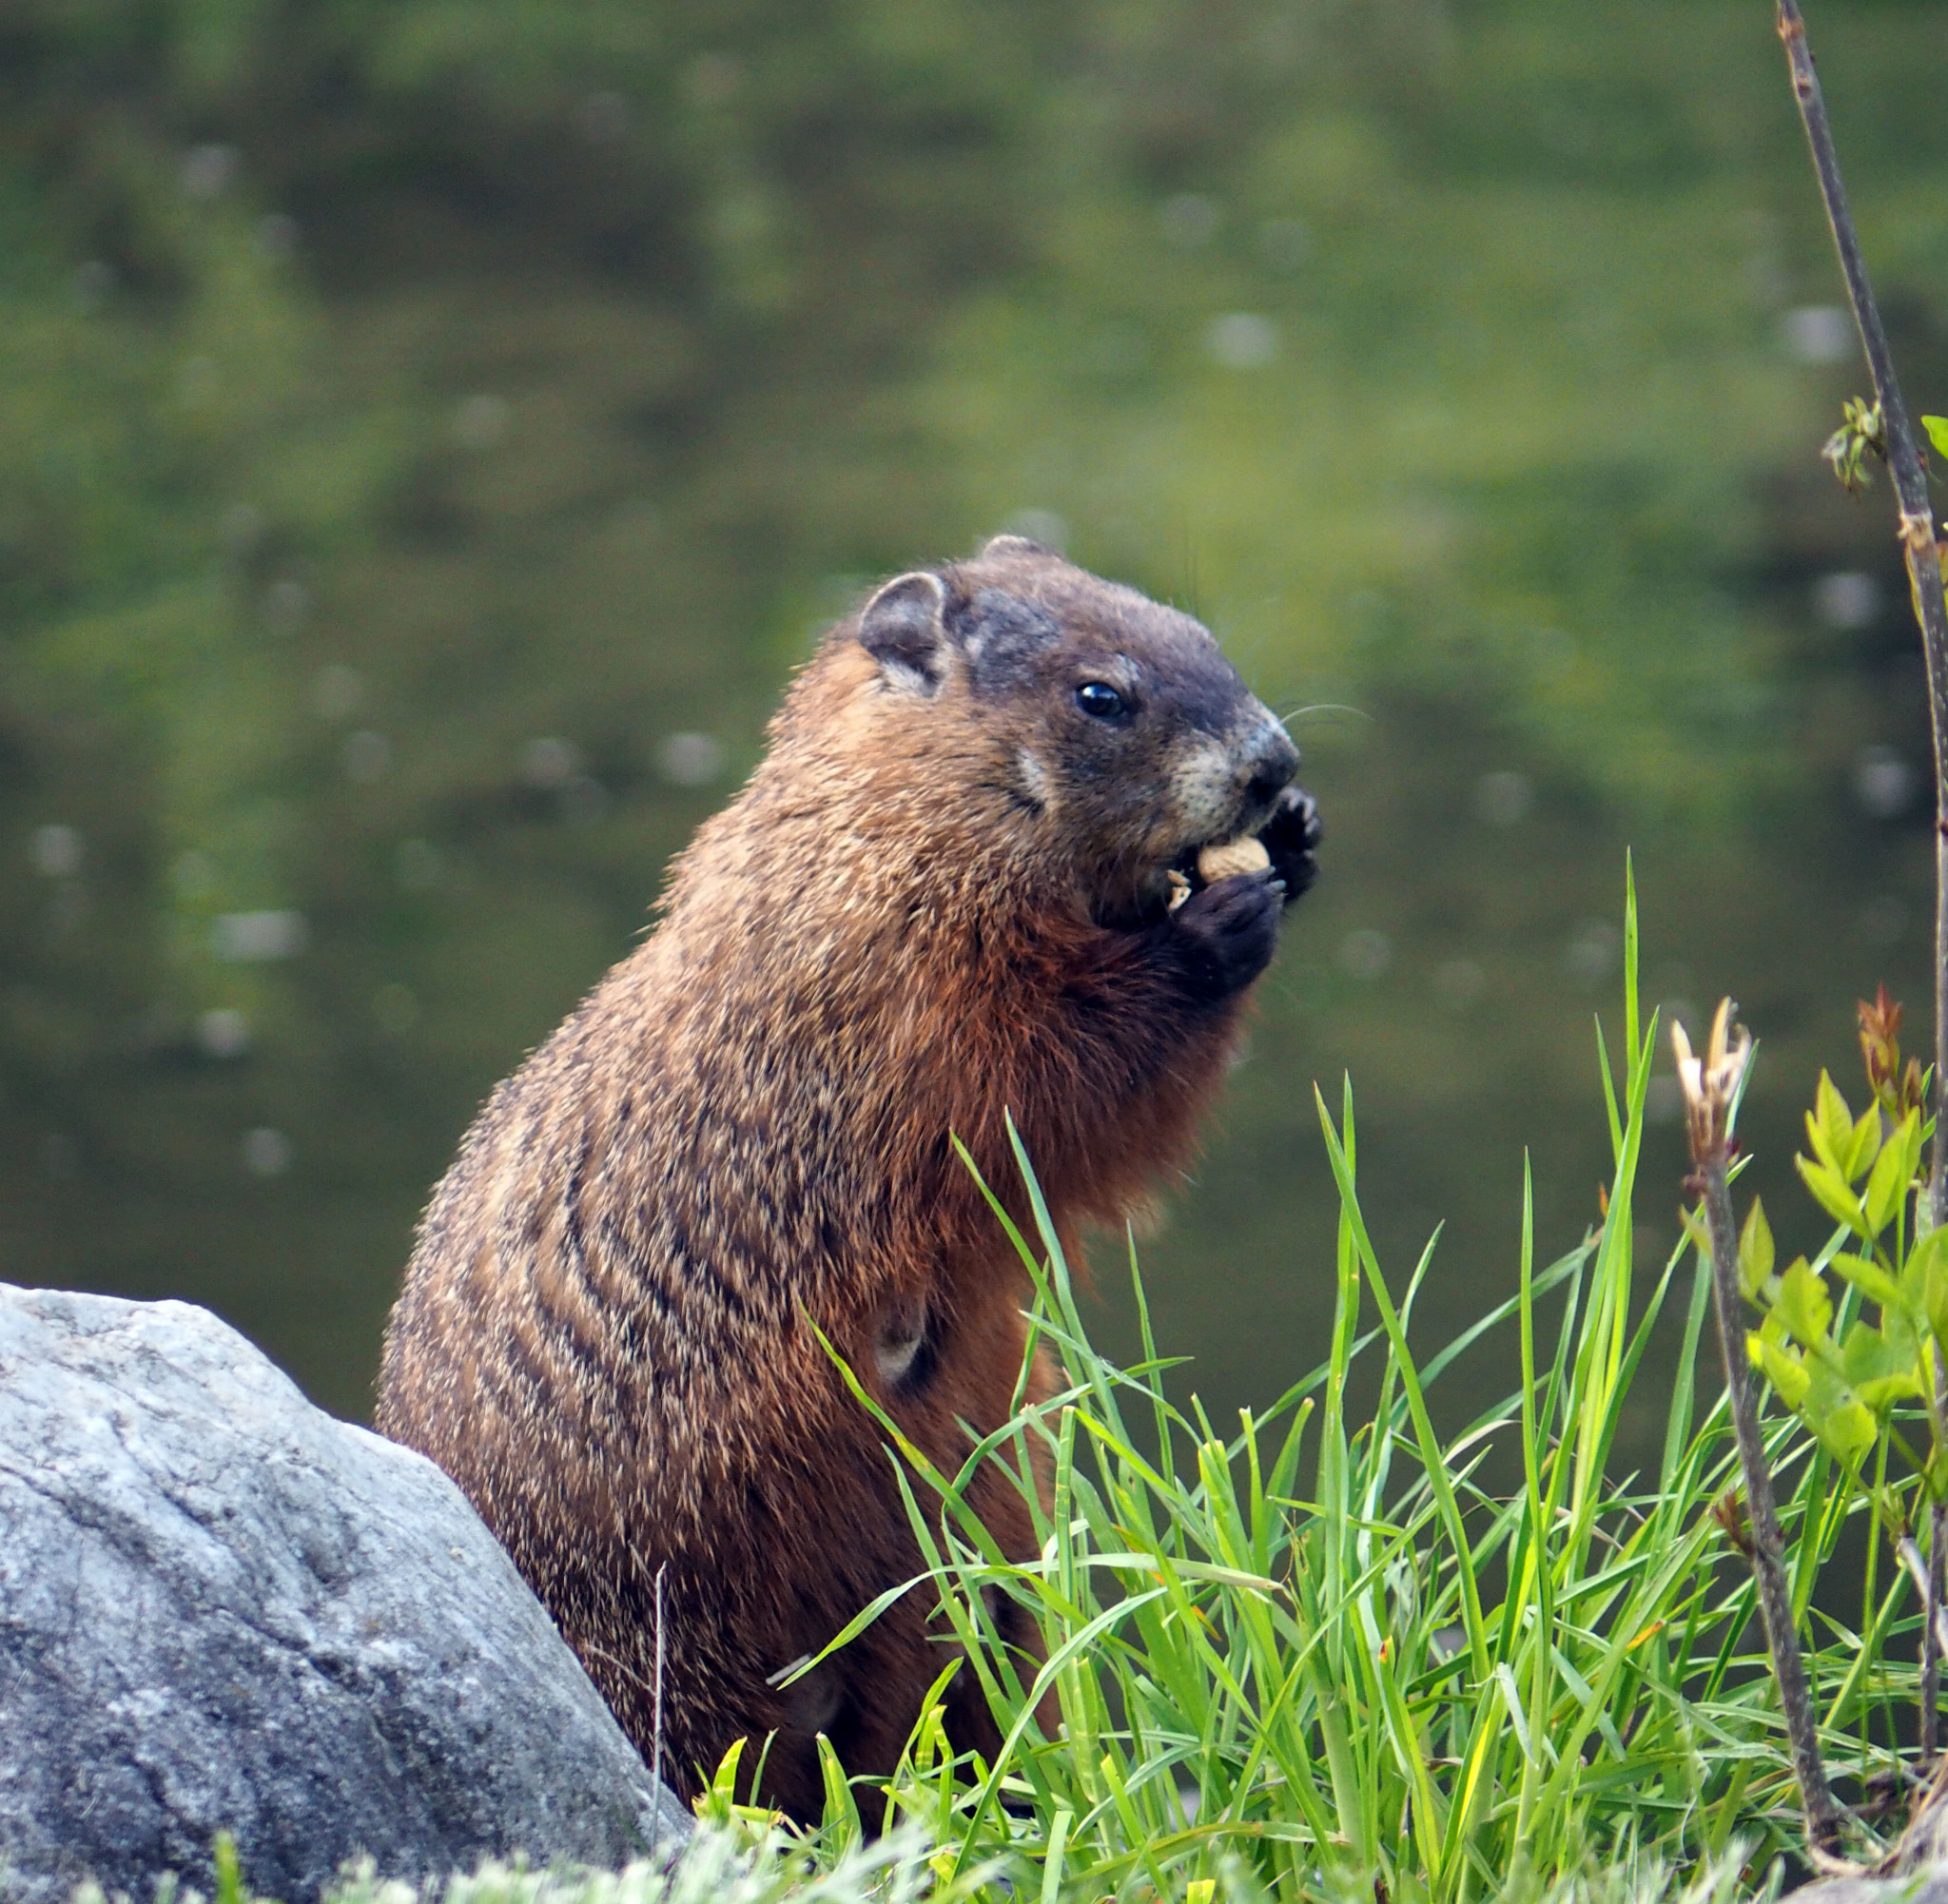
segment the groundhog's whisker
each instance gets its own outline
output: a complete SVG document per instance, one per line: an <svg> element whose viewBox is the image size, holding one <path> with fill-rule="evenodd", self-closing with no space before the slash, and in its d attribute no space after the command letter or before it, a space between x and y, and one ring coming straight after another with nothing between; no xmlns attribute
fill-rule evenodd
<svg viewBox="0 0 1948 1904"><path fill-rule="evenodd" d="M1340 713L1376 725L1376 717L1363 709L1347 704L1310 704L1295 708L1278 716L1281 724L1311 715L1324 713Z"/></svg>

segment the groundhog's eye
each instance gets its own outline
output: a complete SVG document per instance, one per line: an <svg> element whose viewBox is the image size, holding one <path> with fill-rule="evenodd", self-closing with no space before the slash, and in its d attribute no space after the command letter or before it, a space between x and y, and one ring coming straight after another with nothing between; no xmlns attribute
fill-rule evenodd
<svg viewBox="0 0 1948 1904"><path fill-rule="evenodd" d="M1092 681L1081 684L1076 690L1077 703L1083 712L1098 719L1112 720L1121 717L1127 710L1126 699L1119 690L1105 683Z"/></svg>

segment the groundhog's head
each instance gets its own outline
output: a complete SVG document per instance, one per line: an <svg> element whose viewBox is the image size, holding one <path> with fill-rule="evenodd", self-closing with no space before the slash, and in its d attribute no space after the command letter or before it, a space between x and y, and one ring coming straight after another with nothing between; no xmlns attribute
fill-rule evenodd
<svg viewBox="0 0 1948 1904"><path fill-rule="evenodd" d="M885 714L929 729L937 741L950 723L962 752L980 759L982 790L1013 835L1038 840L1075 869L1095 905L1108 914L1145 909L1167 899L1173 871L1192 876L1199 848L1263 828L1298 767L1298 752L1278 719L1248 690L1203 625L1128 588L1096 578L1036 542L1002 535L971 561L900 576L883 586L861 611L855 636L879 668L870 692L887 697Z"/></svg>

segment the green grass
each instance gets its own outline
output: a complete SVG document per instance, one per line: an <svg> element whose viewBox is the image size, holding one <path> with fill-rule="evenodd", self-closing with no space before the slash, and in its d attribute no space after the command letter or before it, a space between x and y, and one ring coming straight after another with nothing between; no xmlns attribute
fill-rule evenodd
<svg viewBox="0 0 1948 1904"><path fill-rule="evenodd" d="M477 1874L422 1889L380 1879L363 1868L349 1875L331 1894L336 1904L956 1904L957 1899L1006 1894L984 1877L974 1884L941 1880L938 1856L911 1831L848 1850L824 1868L803 1847L773 1832L752 1838L720 1827L704 1827L682 1863L667 1874L642 1863L619 1873L535 1872L489 1861ZM1615 1872L1593 1872L1555 1885L1510 1885L1503 1893L1514 1904L1729 1904L1738 1892L1739 1860L1719 1858L1685 1880L1653 1859ZM1236 1860L1197 1897L1203 1900L1262 1898ZM218 1904L243 1904L242 1893ZM1095 1896L1085 1889L1062 1894Z"/></svg>
<svg viewBox="0 0 1948 1904"><path fill-rule="evenodd" d="M1746 1569L1712 1509L1737 1480L1722 1399L1696 1406L1698 1356L1707 1353L1708 1273L1683 1245L1646 1289L1635 1286L1631 1210L1656 1022L1640 1023L1633 978L1627 983L1622 1076L1603 1065L1614 1169L1605 1224L1557 1262L1536 1266L1525 1193L1520 1292L1426 1360L1411 1345L1412 1305L1436 1262L1433 1241L1403 1280L1377 1262L1360 1205L1353 1098L1317 1109L1341 1201L1331 1353L1270 1409L1220 1432L1197 1404L1174 1406L1145 1317L1143 1361L1120 1369L1091 1348L1060 1246L1023 1156L1038 1234L1012 1237L1037 1285L1033 1331L1060 1359L1062 1390L973 1449L960 1474L941 1475L903 1443L908 1506L954 1626L1006 1733L1000 1763L952 1766L931 1712L885 1799L887 1819L920 1828L955 1881L989 1863L1042 1898L1375 1895L1455 1904L1614 1874L1714 1872L1734 1845L1750 1881L1798 1844L1798 1810ZM1888 1713L1914 1684L1905 1587L1869 1569L1859 1630L1807 1614L1831 1764L1858 1781L1887 1762ZM1772 1428L1801 1610L1860 1500L1782 1423ZM1609 1460L1654 1331L1682 1330L1657 1472L1616 1478ZM1003 1462L1036 1515L1040 1559L1011 1565L963 1505L976 1465ZM1464 1350L1498 1348L1520 1387L1450 1437L1437 1433L1429 1396ZM1045 1661L997 1647L986 1595L997 1589L1029 1609L1045 1640ZM850 1796L836 1778L820 1845L829 1854L856 1841ZM1359 1356L1382 1358L1376 1405L1355 1421L1347 1401ZM1520 1485L1498 1493L1479 1478L1492 1452L1519 1451ZM1047 1694L1061 1713L1058 1736L1045 1738L1033 1714Z"/></svg>

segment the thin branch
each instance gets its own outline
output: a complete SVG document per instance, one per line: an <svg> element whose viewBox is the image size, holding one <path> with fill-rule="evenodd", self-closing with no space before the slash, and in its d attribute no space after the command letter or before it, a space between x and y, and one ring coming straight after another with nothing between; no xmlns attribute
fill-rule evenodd
<svg viewBox="0 0 1948 1904"><path fill-rule="evenodd" d="M1736 1265L1737 1246L1723 1159L1701 1171L1713 1262L1714 1299L1724 1365L1745 1486L1754 1573L1762 1617L1778 1681L1796 1777L1801 1789L1808 1841L1818 1849L1833 1853L1840 1847L1841 1814L1826 1778L1783 1566L1783 1547L1746 1364Z"/></svg>
<svg viewBox="0 0 1948 1904"><path fill-rule="evenodd" d="M1930 1228L1948 1222L1948 620L1925 460L1910 421L1848 204L1823 100L1797 0L1778 0L1778 31L1786 50L1794 89L1881 416L1884 447L1899 512L1899 534L1910 577L1914 607L1921 631L1929 689L1937 795L1936 860L1937 864L1935 1137L1929 1192Z"/></svg>
<svg viewBox="0 0 1948 1904"><path fill-rule="evenodd" d="M1911 1536L1903 1535L1896 1543L1898 1556L1914 1584L1925 1599L1928 1593L1927 1566L1918 1546ZM1948 1612L1937 1606L1934 1617L1935 1632L1938 1648L1948 1642Z"/></svg>
<svg viewBox="0 0 1948 1904"><path fill-rule="evenodd" d="M1777 0L1778 30L1786 52L1794 89L1879 406L1884 447L1899 512L1899 535L1921 634L1928 681L1936 784L1935 1133L1928 1194L1929 1228L1948 1222L1948 609L1935 534L1926 461L1914 434L1862 255L1798 0ZM1920 1743L1924 1758L1933 1758L1938 1743L1944 1546L1948 1546L1948 1520L1938 1506L1930 1516L1930 1562L1923 1585L1924 1639L1922 1651Z"/></svg>
<svg viewBox="0 0 1948 1904"><path fill-rule="evenodd" d="M1726 1175L1730 1155L1729 1113L1752 1046L1742 1026L1735 1041L1729 1037L1730 1000L1720 1004L1705 1059L1695 1058L1682 1025L1673 1023L1672 1032L1694 1172L1687 1187L1699 1193L1705 1215L1713 1274L1714 1306L1726 1386L1746 1497L1751 1560L1761 1615L1779 1688L1809 1844L1816 1854L1834 1855L1840 1848L1843 1814L1827 1781L1783 1564L1783 1547L1744 1347L1737 1235Z"/></svg>
<svg viewBox="0 0 1948 1904"><path fill-rule="evenodd" d="M1943 1600L1944 1571L1948 1571L1948 1507L1931 1502L1929 1512L1929 1543L1928 1566L1922 1592L1924 1625L1921 1662L1919 1747L1923 1763L1932 1763L1939 1750L1939 1699L1944 1617Z"/></svg>

